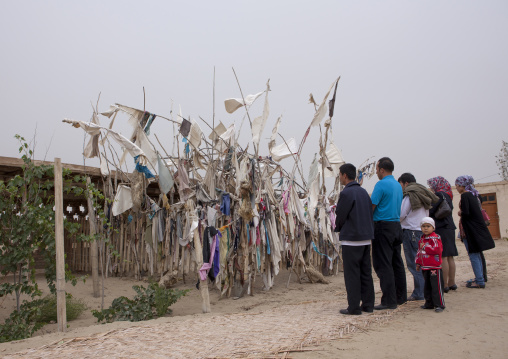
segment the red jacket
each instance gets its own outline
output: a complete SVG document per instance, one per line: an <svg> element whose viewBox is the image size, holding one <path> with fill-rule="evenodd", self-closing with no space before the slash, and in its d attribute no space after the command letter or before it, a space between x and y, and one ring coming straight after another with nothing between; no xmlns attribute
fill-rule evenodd
<svg viewBox="0 0 508 359"><path fill-rule="evenodd" d="M419 248L416 255L415 259L415 263L420 265L422 270L433 269L440 269L442 262L442 255L443 249L441 239L439 235L434 232L432 232L429 236L422 235L419 241Z"/></svg>

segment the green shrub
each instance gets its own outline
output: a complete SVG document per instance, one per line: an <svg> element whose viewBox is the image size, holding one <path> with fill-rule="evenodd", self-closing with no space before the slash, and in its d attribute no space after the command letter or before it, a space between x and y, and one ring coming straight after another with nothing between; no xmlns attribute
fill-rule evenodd
<svg viewBox="0 0 508 359"><path fill-rule="evenodd" d="M0 343L15 340L29 338L38 330L51 321L57 322L57 304L56 295L49 295L43 298L30 301L24 301L19 310L14 310L11 314L0 327ZM69 293L66 298L66 305L67 321L75 320L83 312L87 309L86 305L81 301L73 298Z"/></svg>
<svg viewBox="0 0 508 359"><path fill-rule="evenodd" d="M98 322L129 321L133 322L147 320L159 317L171 312L170 306L176 302L181 297L187 294L188 290L181 290L167 289L158 285L159 284L155 282L150 284L147 288L140 286L132 286L137 294L132 300L124 296L114 299L111 306L107 309L104 309L100 311L92 310L92 314L98 319Z"/></svg>
<svg viewBox="0 0 508 359"><path fill-rule="evenodd" d="M56 295L48 295L42 299L44 303L42 304L40 316L36 319L40 322L47 323L54 321L55 323L57 320L57 300ZM76 299L69 294L67 294L66 299L66 315L67 321L71 321L79 317L87 308L86 304L81 300Z"/></svg>
<svg viewBox="0 0 508 359"><path fill-rule="evenodd" d="M20 307L20 311L14 310L9 317L6 319L4 324L0 326L0 342L5 342L23 339L31 337L34 333L45 325L45 323L38 321L43 303L43 298L31 301L24 301Z"/></svg>

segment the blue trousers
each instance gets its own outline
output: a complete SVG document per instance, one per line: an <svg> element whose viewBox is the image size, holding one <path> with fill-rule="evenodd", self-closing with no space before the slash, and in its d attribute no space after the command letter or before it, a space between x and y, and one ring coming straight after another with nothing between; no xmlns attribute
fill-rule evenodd
<svg viewBox="0 0 508 359"><path fill-rule="evenodd" d="M403 229L403 247L405 256L406 264L408 269L412 275L414 280L414 289L412 295L415 299L420 300L424 300L424 291L425 281L422 272L416 270L415 258L418 248L419 239L421 238L422 232L420 231L405 229Z"/></svg>
<svg viewBox="0 0 508 359"><path fill-rule="evenodd" d="M478 285L485 285L485 281L484 278L481 252L474 253L470 253L468 248L467 239L465 238L464 237L463 242L468 252L469 257L475 277L475 280Z"/></svg>

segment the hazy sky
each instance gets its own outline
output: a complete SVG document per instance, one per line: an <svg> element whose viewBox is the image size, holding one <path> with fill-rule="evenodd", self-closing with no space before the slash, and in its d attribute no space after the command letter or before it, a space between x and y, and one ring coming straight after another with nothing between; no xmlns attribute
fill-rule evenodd
<svg viewBox="0 0 508 359"><path fill-rule="evenodd" d="M202 117L211 123L213 111L213 71L216 70L216 121L221 120L226 126L235 121L238 127L245 111L240 110L231 115L224 110L224 98L241 96L231 67L236 71L245 95L264 90L266 81L270 79L270 116L261 141L261 155L268 155L267 139L278 116L284 115L279 132L287 139L294 136L299 143L313 116L314 108L307 102L311 92L319 103L333 80L340 76L333 127L334 142L341 150L346 161L358 165L369 157L389 156L395 161L395 177L406 171L412 172L420 183L440 174L452 183L459 174L470 174L480 183L500 180L495 157L499 152L502 140L508 141L508 1L191 1L2 1L0 13L0 99L2 106L1 156L18 156L15 133L31 138L37 126L37 159L59 157L66 163L82 163L83 132L61 122L63 118L88 121L100 92L99 110L104 111L114 102L143 109L143 85L146 91L146 110L167 117L181 105L184 117ZM318 149L319 127L313 127L303 151L306 176L310 162ZM173 125L158 118L152 128L168 149L172 147ZM239 144L245 147L250 137L250 130L245 122ZM250 111L253 117L260 116L264 99L260 98ZM121 117L114 126L127 136L131 132ZM96 159L86 161L86 165L99 165ZM290 168L292 160L287 158L282 164ZM365 184L370 190L377 178ZM200 122L201 128L208 134L207 126Z"/></svg>

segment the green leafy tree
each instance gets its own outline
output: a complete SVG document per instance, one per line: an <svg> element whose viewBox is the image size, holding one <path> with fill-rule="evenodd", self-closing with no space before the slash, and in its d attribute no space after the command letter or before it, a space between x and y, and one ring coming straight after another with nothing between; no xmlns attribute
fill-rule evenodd
<svg viewBox="0 0 508 359"><path fill-rule="evenodd" d="M56 278L55 218L53 209L54 203L54 167L49 165L36 165L33 159L33 151L23 137L16 135L20 145L19 149L23 163L21 175L17 175L7 181L0 181L0 273L5 277L13 279L0 284L0 297L15 293L17 313L12 316L10 323L18 323L24 320L31 320L34 316L34 306L27 301L21 302L21 294L27 295L33 302L42 294L37 284L35 274L35 265L36 253L41 253L45 263L45 276L52 294L56 292L55 282ZM20 334L15 339L31 336L34 328L33 323L25 323L23 328L18 327ZM68 233L75 233L79 225L65 220L65 227ZM66 269L66 280L72 280L74 285L77 280ZM64 169L64 178L69 178L69 171ZM69 181L65 181L67 190L71 189ZM7 320L4 326L8 325Z"/></svg>

